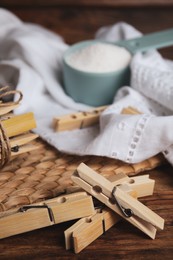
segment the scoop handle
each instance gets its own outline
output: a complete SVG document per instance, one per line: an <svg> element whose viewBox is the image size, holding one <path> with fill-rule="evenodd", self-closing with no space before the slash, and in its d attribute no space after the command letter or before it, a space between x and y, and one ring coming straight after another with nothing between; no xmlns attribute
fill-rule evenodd
<svg viewBox="0 0 173 260"><path fill-rule="evenodd" d="M173 27L172 29L168 29L163 31L156 32L144 35L144 36L139 37L127 40L124 40L116 42L116 45L126 48L130 53L134 54L137 52L141 52L153 49L157 49L170 46L173 45Z"/></svg>

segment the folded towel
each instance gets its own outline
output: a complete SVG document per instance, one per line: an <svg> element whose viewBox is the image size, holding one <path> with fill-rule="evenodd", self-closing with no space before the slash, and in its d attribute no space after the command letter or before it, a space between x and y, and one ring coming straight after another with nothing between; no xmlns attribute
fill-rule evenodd
<svg viewBox="0 0 173 260"><path fill-rule="evenodd" d="M2 86L7 84L15 87L23 92L24 98L20 107L14 113L23 113L29 111L33 111L37 121L37 128L34 130L45 140L59 150L68 153L82 155L96 155L105 156L122 160L126 162L133 163L142 161L162 151L171 164L173 164L173 137L172 133L173 125L173 118L172 114L173 108L173 84L173 62L163 59L161 55L156 51L148 52L144 54L137 53L132 59L131 66L131 81L130 86L124 86L116 93L113 104L108 107L101 115L99 125L84 129L55 133L51 126L53 117L77 111L85 111L90 107L83 104L77 103L70 97L65 94L62 83L62 56L64 52L68 47L60 36L53 33L37 25L24 23L7 10L0 8L0 85ZM113 41L132 38L141 35L136 29L125 23L122 22L111 26L101 28L96 34L96 38ZM122 107L132 106L144 113L140 115L120 115Z"/></svg>

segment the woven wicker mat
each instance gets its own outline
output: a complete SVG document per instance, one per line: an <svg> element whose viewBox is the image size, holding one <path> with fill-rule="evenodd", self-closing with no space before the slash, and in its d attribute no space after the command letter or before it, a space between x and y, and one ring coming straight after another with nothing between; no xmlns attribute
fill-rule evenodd
<svg viewBox="0 0 173 260"><path fill-rule="evenodd" d="M39 144L40 148L31 152L19 155L17 158L13 158L10 163L0 170L0 215L5 214L12 210L17 209L24 205L35 203L47 199L52 198L68 190L73 184L70 177L80 162L84 162L102 175L106 177L122 172L123 172L129 175L133 175L146 170L152 169L163 163L164 159L161 155L153 157L150 159L138 164L129 165L117 160L103 157L87 156L82 157L64 154L59 152L41 140L37 140L37 144Z"/></svg>

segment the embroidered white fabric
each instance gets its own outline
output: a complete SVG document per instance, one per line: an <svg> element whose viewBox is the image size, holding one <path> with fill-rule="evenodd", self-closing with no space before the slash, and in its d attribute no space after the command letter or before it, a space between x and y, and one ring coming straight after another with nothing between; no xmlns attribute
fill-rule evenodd
<svg viewBox="0 0 173 260"><path fill-rule="evenodd" d="M52 120L54 116L70 113L76 111L89 109L88 106L74 102L70 97L65 94L62 84L62 57L63 53L68 47L60 36L53 33L37 25L22 22L18 18L8 11L1 8L0 11L0 85L10 84L21 90L24 94L24 98L22 104L14 113L24 113L28 111L33 111L37 121L37 127L35 130L42 138L59 150L67 153L83 155L87 154L105 156L122 160L126 162L136 163L146 159L160 152L162 152L171 164L173 164L173 137L172 133L173 125L173 118L172 114L173 108L173 62L163 59L161 55L156 51L148 52L144 55L139 53L134 56L131 63L131 82L130 86L124 86L117 93L114 99L114 103L103 112L100 118L100 125L84 129L55 133L51 126ZM96 38L113 41L131 38L141 35L136 29L129 25L121 22L115 25L101 28L96 34ZM121 109L128 106L134 106L144 114L138 115L120 115Z"/></svg>

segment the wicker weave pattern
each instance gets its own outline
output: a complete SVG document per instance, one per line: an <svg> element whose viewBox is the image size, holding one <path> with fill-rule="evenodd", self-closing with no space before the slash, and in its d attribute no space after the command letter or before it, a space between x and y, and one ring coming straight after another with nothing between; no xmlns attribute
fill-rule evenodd
<svg viewBox="0 0 173 260"><path fill-rule="evenodd" d="M66 191L66 189L72 186L73 184L70 177L80 162L83 162L104 176L107 177L123 172L129 175L134 175L145 170L153 169L165 161L161 155L154 157L139 164L130 165L114 159L100 157L88 156L82 157L63 154L57 151L53 148L39 140L40 149L20 155L12 160L11 162L0 171L0 210L1 214L10 210L16 209L26 204L30 204L54 197Z"/></svg>

